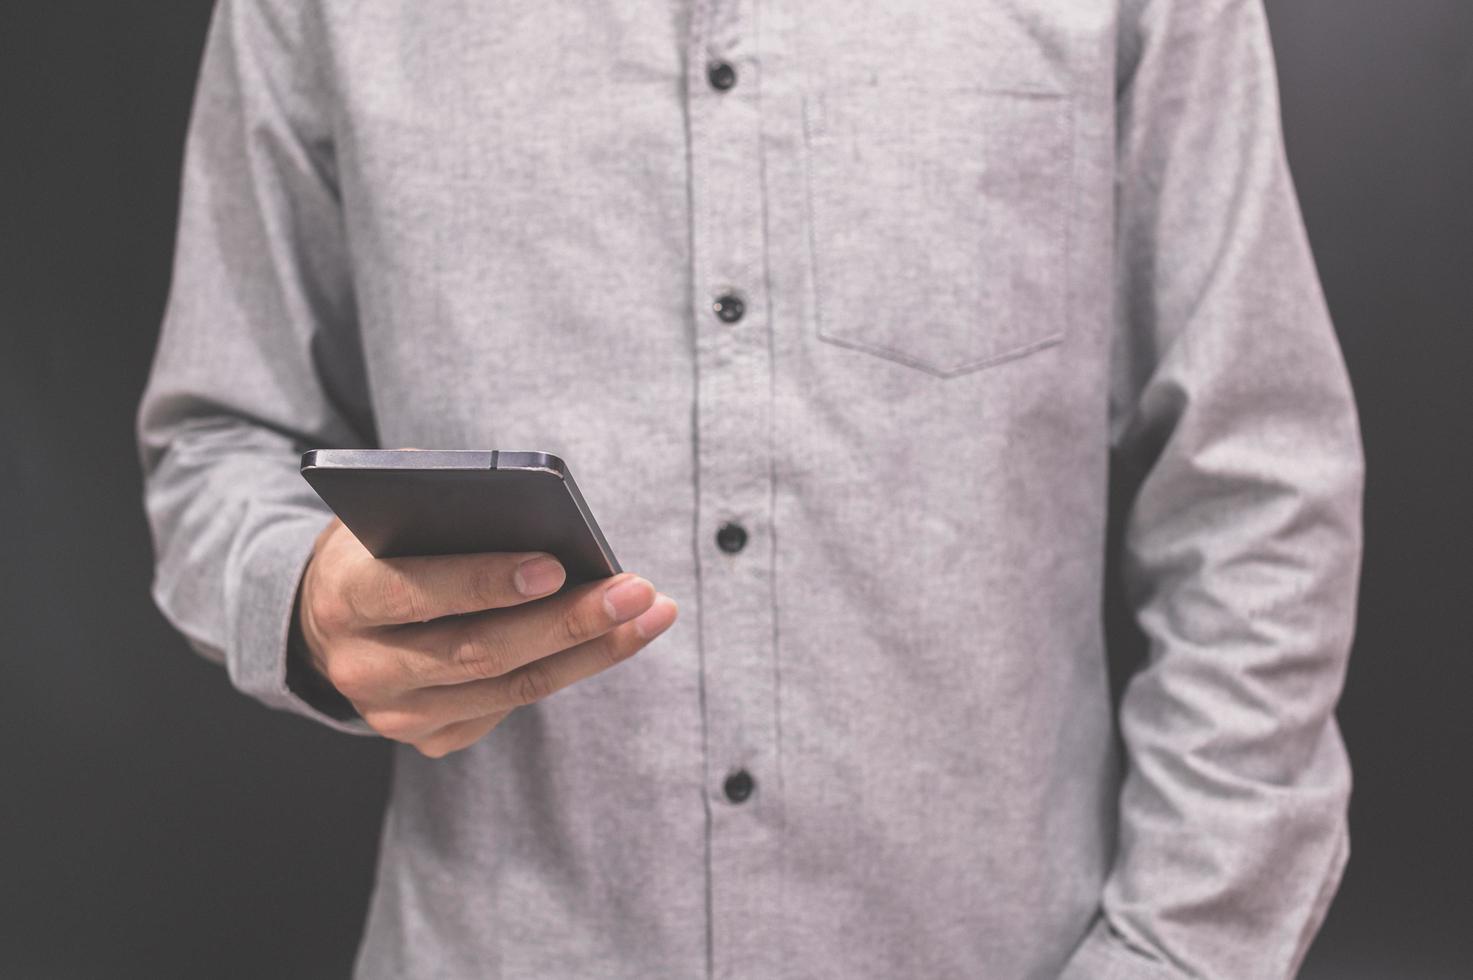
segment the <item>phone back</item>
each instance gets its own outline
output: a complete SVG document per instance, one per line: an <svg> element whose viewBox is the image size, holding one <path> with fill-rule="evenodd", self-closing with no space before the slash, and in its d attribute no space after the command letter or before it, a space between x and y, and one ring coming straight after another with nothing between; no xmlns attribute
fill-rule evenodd
<svg viewBox="0 0 1473 980"><path fill-rule="evenodd" d="M379 558L483 552L544 551L556 556L566 569L565 588L615 574L621 570L564 463L552 454L530 452L383 450L361 451L319 450L304 455L301 473L369 552Z"/></svg>

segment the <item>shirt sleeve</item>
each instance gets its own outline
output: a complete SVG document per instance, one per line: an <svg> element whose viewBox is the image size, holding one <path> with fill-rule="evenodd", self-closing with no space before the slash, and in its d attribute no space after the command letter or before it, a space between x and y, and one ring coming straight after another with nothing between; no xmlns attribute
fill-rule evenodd
<svg viewBox="0 0 1473 980"><path fill-rule="evenodd" d="M1125 688L1118 717L1126 755L1115 860L1102 893L1101 914L1063 972L1064 980L1191 977L1289 977L1295 972L1326 912L1349 852L1346 821L1351 774L1334 716L1352 637L1360 562L1363 453L1351 388L1314 268L1284 153L1274 65L1262 0L1146 0L1125 4L1120 41L1117 196L1118 312L1111 405L1112 451L1137 490L1124 508L1121 573L1127 600L1149 644L1146 662Z"/></svg>
<svg viewBox="0 0 1473 980"><path fill-rule="evenodd" d="M375 439L363 370L334 164L330 105L310 18L317 4L221 0L214 13L205 49L186 144L173 278L155 361L137 414L137 436L156 562L151 594L166 617L201 655L225 665L234 686L273 707L296 712L343 731L372 734L362 719L324 710L288 683L288 642L299 581L315 540L331 515L298 473L300 454L308 448L367 446Z"/></svg>

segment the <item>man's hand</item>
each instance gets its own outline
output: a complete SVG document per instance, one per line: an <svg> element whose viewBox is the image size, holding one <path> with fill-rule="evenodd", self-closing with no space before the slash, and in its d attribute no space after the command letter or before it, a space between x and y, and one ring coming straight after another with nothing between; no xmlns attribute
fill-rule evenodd
<svg viewBox="0 0 1473 980"><path fill-rule="evenodd" d="M337 518L318 537L303 580L299 617L312 666L340 691L374 730L437 758L468 746L487 734L516 707L529 704L630 657L675 622L676 603L630 572L580 586L561 596L529 604L531 600L556 592L566 580L563 568L553 557L540 553L498 553L375 560Z"/></svg>

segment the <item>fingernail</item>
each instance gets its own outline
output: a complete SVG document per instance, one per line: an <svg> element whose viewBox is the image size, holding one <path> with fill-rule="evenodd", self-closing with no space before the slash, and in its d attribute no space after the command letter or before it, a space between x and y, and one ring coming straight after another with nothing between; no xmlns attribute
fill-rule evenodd
<svg viewBox="0 0 1473 980"><path fill-rule="evenodd" d="M625 622L648 608L655 593L652 585L642 578L635 576L614 585L606 590L603 597L606 611L612 620L617 623Z"/></svg>
<svg viewBox="0 0 1473 980"><path fill-rule="evenodd" d="M522 595L530 597L543 595L556 589L561 586L565 578L563 567L556 559L544 556L540 556L521 563L514 572L514 583L517 589Z"/></svg>
<svg viewBox="0 0 1473 980"><path fill-rule="evenodd" d="M633 621L634 629L641 639L648 641L658 636L672 625L676 617L676 603L667 596L660 594L650 608Z"/></svg>

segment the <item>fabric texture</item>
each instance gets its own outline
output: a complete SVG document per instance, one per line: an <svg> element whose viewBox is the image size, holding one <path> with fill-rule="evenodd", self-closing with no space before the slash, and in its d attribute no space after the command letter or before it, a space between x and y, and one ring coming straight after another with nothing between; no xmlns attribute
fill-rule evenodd
<svg viewBox="0 0 1473 980"><path fill-rule="evenodd" d="M158 564L152 594L168 618L246 694L348 733L372 734L362 721L321 712L287 684L287 643L298 580L328 513L296 471L305 449L363 446L546 450L567 460L619 560L680 603L675 626L629 662L513 714L485 740L439 761L400 745L358 977L1271 978L1294 974L1344 868L1350 769L1333 717L1352 636L1361 547L1362 450L1351 388L1323 300L1284 156L1270 43L1260 0L937 0L900 4L772 0L453 4L382 0L219 0L188 131L174 285L137 427ZM1101 613L1111 472L1131 474L1120 552L1127 602L1150 647L1113 720ZM744 803L727 800L722 781L744 768L756 782ZM718 319L712 302L730 292L745 303L740 320ZM715 544L724 521L749 532L736 554ZM736 71L729 89L707 81L715 58Z"/></svg>

